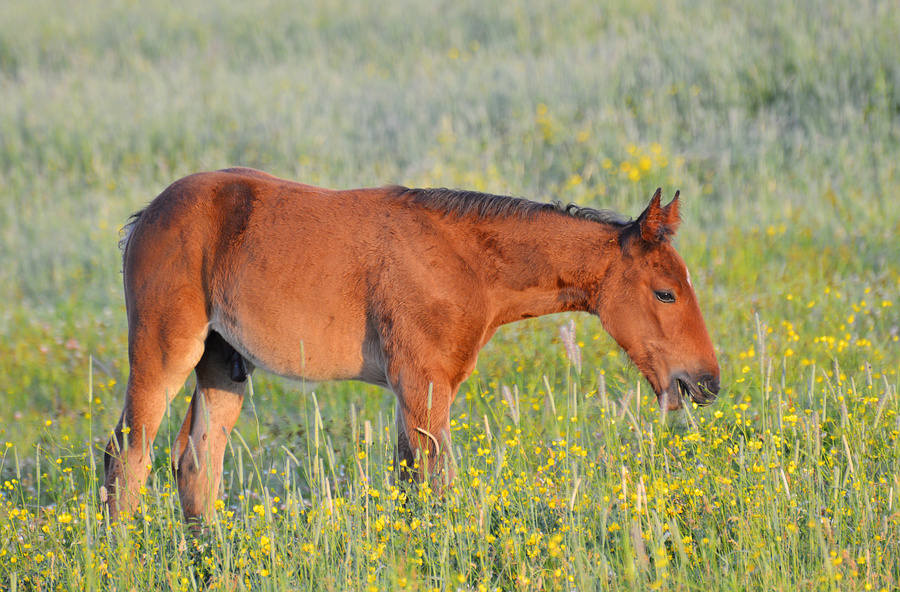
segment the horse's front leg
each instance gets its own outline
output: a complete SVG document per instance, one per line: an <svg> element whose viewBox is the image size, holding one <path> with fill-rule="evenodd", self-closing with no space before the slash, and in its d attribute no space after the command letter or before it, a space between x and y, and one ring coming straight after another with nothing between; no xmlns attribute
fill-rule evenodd
<svg viewBox="0 0 900 592"><path fill-rule="evenodd" d="M395 458L395 468L400 483L418 483L428 479L433 488L439 492L453 477L453 467L448 458L451 438L449 412L455 391L448 382L423 377L417 380L398 385L397 423L398 439Z"/></svg>

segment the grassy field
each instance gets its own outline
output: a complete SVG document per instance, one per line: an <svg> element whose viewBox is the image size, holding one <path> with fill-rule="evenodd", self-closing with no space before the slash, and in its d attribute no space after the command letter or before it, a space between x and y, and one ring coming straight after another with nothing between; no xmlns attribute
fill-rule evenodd
<svg viewBox="0 0 900 592"><path fill-rule="evenodd" d="M900 587L900 228L900 68L896 48L900 14L892 2L811 1L706 2L463 0L452 3L328 0L197 3L9 0L0 5L0 539L0 590L98 589L121 590L894 590ZM253 166L286 177L335 188L378 185L449 186L610 208L636 217L656 187L682 191L684 222L676 244L689 265L722 368L723 392L714 406L662 416L639 375L594 319L582 314L543 318L504 327L485 349L452 409L457 479L441 497L426 489L406 493L390 484L393 395L358 382L300 386L258 373L226 457L224 490L213 529L195 537L184 527L166 454L186 408L186 391L176 397L156 443L153 473L139 517L109 526L97 500L103 449L121 409L127 366L118 232L127 217L183 174L233 165ZM559 337L559 326L573 322L582 362L571 361Z"/></svg>

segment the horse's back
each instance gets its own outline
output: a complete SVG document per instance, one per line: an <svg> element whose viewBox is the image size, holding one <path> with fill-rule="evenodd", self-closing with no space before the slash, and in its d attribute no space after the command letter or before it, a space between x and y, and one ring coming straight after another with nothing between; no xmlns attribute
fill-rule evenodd
<svg viewBox="0 0 900 592"><path fill-rule="evenodd" d="M183 259L191 260L202 254L220 264L243 248L256 251L279 247L281 243L289 240L291 249L308 248L324 233L328 233L330 239L340 241L342 232L359 240L362 223L383 196L383 190L335 191L286 180L253 169L235 168L218 171L193 174L174 182L149 204L126 229L126 269L132 261L129 251L140 250L136 255L141 259L152 258L155 250L164 256L176 254Z"/></svg>

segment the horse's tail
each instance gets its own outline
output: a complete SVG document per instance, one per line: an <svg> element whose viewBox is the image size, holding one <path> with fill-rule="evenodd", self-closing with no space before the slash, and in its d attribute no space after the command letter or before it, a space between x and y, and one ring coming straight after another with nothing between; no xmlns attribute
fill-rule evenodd
<svg viewBox="0 0 900 592"><path fill-rule="evenodd" d="M119 232L120 238L118 245L123 254L124 259L131 235L138 221L145 210L140 210L131 215L125 224Z"/></svg>

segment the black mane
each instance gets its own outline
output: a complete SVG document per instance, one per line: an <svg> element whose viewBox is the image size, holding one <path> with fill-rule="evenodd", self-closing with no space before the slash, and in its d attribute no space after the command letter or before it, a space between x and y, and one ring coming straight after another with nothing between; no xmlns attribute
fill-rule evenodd
<svg viewBox="0 0 900 592"><path fill-rule="evenodd" d="M514 217L533 218L543 213L551 212L621 228L629 225L632 221L613 211L582 207L572 203L565 205L558 201L546 203L515 197L487 194L473 191L455 190L443 188L429 189L398 187L398 196L407 198L429 209L457 217L473 216L480 220L495 217Z"/></svg>

